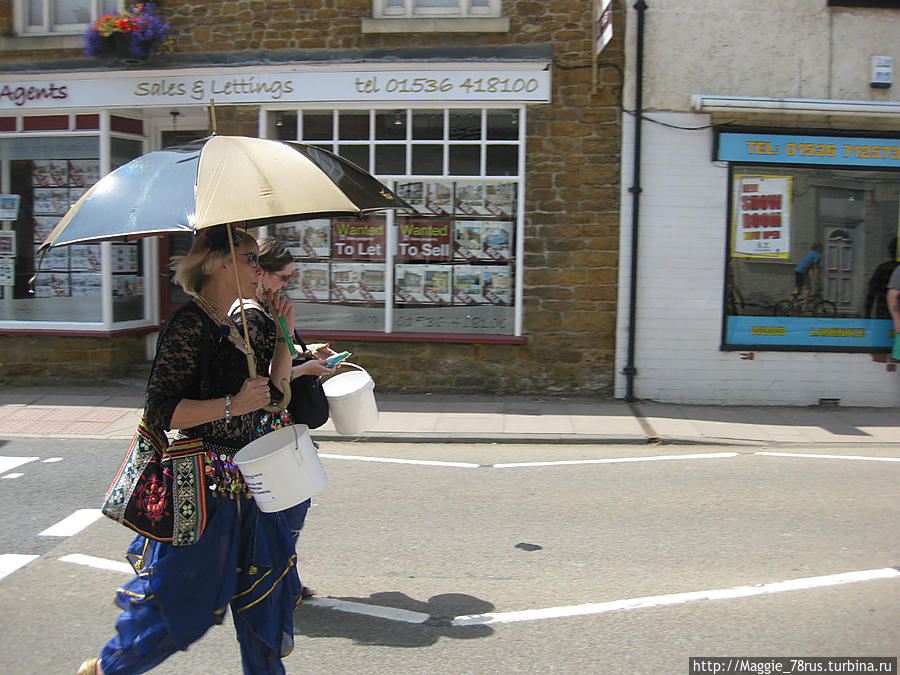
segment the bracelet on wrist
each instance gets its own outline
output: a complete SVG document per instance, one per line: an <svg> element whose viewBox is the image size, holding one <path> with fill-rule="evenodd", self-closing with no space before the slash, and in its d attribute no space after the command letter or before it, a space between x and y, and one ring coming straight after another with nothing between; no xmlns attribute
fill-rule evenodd
<svg viewBox="0 0 900 675"><path fill-rule="evenodd" d="M226 394L225 399L225 421L230 423L231 419L231 396Z"/></svg>

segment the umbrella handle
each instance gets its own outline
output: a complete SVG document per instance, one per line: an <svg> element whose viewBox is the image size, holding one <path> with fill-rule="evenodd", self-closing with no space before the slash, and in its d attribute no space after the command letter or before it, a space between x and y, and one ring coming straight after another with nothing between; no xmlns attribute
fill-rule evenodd
<svg viewBox="0 0 900 675"><path fill-rule="evenodd" d="M283 396L281 403L273 403L262 408L269 412L277 412L286 409L290 402L292 392L290 382L286 379L281 379L281 389Z"/></svg>

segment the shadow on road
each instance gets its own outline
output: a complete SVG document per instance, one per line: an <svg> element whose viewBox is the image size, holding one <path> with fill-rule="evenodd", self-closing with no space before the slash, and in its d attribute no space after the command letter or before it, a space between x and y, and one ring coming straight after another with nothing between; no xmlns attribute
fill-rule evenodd
<svg viewBox="0 0 900 675"><path fill-rule="evenodd" d="M483 638L492 635L494 630L488 625L454 626L450 623L455 617L489 612L495 608L493 604L470 595L452 593L435 595L426 602L418 601L401 592L392 591L375 593L367 598L344 597L339 600L377 607L402 610L428 615L428 619L420 623L416 623L341 611L331 608L304 604L295 613L295 634L313 638L336 637L353 640L355 644L364 645L415 648L433 645L441 638L468 639Z"/></svg>

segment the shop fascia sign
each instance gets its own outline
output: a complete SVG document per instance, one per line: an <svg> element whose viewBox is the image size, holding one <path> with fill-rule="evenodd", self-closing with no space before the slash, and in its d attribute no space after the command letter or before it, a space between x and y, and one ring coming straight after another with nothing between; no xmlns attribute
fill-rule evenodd
<svg viewBox="0 0 900 675"><path fill-rule="evenodd" d="M163 106L203 104L213 99L219 104L275 104L279 103L405 101L550 102L550 70L547 64L532 63L526 67L504 64L476 69L454 69L448 63L443 67L371 70L306 71L302 72L266 69L232 69L216 71L157 71L114 76L107 72L100 76L76 76L18 80L11 76L0 76L0 110L127 107L132 106Z"/></svg>

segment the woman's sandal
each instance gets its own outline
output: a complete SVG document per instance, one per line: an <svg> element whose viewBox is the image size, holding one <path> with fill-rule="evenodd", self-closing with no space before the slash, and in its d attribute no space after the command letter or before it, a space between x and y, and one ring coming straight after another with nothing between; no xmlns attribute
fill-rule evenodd
<svg viewBox="0 0 900 675"><path fill-rule="evenodd" d="M97 675L100 658L93 657L85 660L79 668L76 675Z"/></svg>

